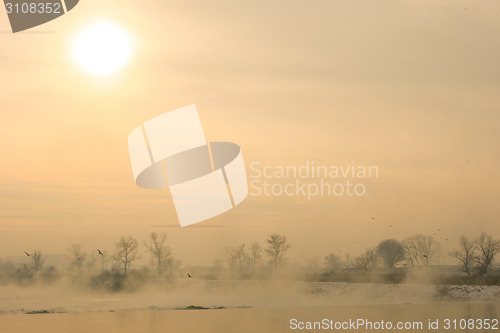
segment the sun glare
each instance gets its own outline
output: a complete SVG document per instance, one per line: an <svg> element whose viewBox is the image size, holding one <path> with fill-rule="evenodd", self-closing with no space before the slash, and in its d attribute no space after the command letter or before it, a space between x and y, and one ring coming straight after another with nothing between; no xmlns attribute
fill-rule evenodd
<svg viewBox="0 0 500 333"><path fill-rule="evenodd" d="M76 38L74 42L72 51L76 61L84 67L84 69L94 74L102 75L111 73L126 65L131 56L132 48L131 38L122 28L109 22L100 22L92 25L83 30Z"/></svg>

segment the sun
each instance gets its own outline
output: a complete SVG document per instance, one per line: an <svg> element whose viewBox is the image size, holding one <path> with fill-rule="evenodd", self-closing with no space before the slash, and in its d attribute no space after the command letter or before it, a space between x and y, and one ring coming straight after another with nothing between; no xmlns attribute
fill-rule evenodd
<svg viewBox="0 0 500 333"><path fill-rule="evenodd" d="M123 67L129 62L132 52L132 40L129 34L122 28L110 22L104 21L100 21L89 26L85 29L75 38L72 48L72 52L75 59L87 71L94 74L101 75L109 74Z"/></svg>

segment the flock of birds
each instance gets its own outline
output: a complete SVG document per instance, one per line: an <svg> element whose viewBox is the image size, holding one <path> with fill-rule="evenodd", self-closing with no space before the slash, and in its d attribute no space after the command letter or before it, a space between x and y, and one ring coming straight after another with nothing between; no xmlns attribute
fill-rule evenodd
<svg viewBox="0 0 500 333"><path fill-rule="evenodd" d="M389 224L388 227L391 228L394 226L391 224ZM376 219L375 217L371 217L371 220L375 220ZM433 232L433 236L437 236L437 235L436 231L434 234ZM441 232L441 229L437 229L437 232ZM445 238L445 241L449 241L449 239L447 238ZM468 162L470 162L469 160Z"/></svg>

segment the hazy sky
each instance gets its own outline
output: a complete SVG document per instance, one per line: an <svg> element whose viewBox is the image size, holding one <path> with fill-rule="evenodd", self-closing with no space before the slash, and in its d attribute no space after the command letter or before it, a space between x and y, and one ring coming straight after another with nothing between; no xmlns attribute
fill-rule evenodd
<svg viewBox="0 0 500 333"><path fill-rule="evenodd" d="M356 255L385 238L401 239L415 233L432 234L441 229L436 238L443 244L443 259L461 234L475 234L483 230L500 237L499 209L500 121L500 4L496 1L387 1L379 2L322 0L252 1L109 1L85 0L63 17L23 33L11 34L6 13L0 16L0 257L22 254L24 250L40 249L49 254L65 253L70 244L79 243L88 249L101 248L111 251L114 240L129 233L143 240L152 231L168 231L174 255L186 263L207 264L222 256L224 247L257 240L262 243L273 231L287 235L292 245L289 256L299 260L340 250ZM211 141L228 141L240 144L249 175L252 161L268 165L300 165L313 160L316 164L335 165L363 164L379 166L379 178L366 182L367 194L361 197L321 198L249 196L241 205L227 213L192 227L180 228L168 192L139 189L134 183L128 155L127 136L137 125L161 113L189 104L196 104L207 138ZM112 75L98 77L84 71L71 57L71 45L77 33L100 18L122 26L136 41L132 62Z"/></svg>

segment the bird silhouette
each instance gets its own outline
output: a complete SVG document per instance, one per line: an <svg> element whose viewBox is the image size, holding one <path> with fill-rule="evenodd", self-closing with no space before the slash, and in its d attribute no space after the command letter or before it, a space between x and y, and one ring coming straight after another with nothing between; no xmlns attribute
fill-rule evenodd
<svg viewBox="0 0 500 333"><path fill-rule="evenodd" d="M98 248L97 250L99 255L103 255L103 254Z"/></svg>
<svg viewBox="0 0 500 333"><path fill-rule="evenodd" d="M23 252L28 256L32 255L31 254L25 251Z"/></svg>
<svg viewBox="0 0 500 333"><path fill-rule="evenodd" d="M192 277L188 272L187 276L188 274L188 278L192 278Z"/></svg>
<svg viewBox="0 0 500 333"><path fill-rule="evenodd" d="M428 258L427 255L424 254L423 257L427 259Z"/></svg>

